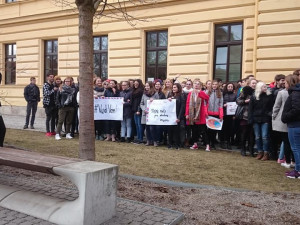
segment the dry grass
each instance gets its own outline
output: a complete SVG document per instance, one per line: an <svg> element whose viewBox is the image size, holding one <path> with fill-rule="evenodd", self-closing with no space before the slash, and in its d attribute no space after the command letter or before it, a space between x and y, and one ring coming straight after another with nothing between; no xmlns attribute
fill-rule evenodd
<svg viewBox="0 0 300 225"><path fill-rule="evenodd" d="M265 191L272 192L283 192L287 191L300 193L299 179L287 179L284 175L285 169L273 161L269 161L263 162L250 157L241 157L238 152L215 151L209 152L202 150L182 150L178 151L174 150L169 150L165 147L161 147L157 148L125 143L116 143L100 141L96 141L96 160L99 161L120 165L120 173L185 182L226 187ZM71 157L78 157L78 138L67 140L56 141L52 138L45 137L44 133L29 131L8 129L5 140L5 144L38 152Z"/></svg>

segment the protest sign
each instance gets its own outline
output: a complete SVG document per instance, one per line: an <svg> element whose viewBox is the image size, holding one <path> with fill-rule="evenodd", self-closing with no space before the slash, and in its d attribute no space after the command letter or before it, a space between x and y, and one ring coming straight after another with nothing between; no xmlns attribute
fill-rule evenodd
<svg viewBox="0 0 300 225"><path fill-rule="evenodd" d="M147 102L148 110L149 113L146 116L146 124L149 125L176 125L176 119L177 121L176 112L176 100L169 101L168 99L163 99L161 100L153 100L151 103L149 99Z"/></svg>
<svg viewBox="0 0 300 225"><path fill-rule="evenodd" d="M110 97L101 99L103 98L94 99L94 120L123 120L123 98L115 97L108 98Z"/></svg>
<svg viewBox="0 0 300 225"><path fill-rule="evenodd" d="M208 116L208 118L206 118L206 124L208 128L215 130L220 130L222 129L223 121L224 120L220 121L220 119L214 117Z"/></svg>
<svg viewBox="0 0 300 225"><path fill-rule="evenodd" d="M226 115L235 115L235 114L237 107L237 106L236 102L227 102L226 105L227 105L226 110Z"/></svg>

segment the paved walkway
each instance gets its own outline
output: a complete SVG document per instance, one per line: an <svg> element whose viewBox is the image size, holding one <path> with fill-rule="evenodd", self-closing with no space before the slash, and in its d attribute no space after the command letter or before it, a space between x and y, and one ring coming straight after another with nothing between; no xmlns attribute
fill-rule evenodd
<svg viewBox="0 0 300 225"><path fill-rule="evenodd" d="M178 224L183 220L184 216L181 212L171 210L121 198L117 198L117 212L116 216L104 225L119 225L123 224L138 225L164 225L168 224L173 225ZM4 166L0 166L0 184L5 185L14 186L35 192L42 193L49 196L70 200L75 200L78 196L78 192L75 186L67 184L64 182L61 183L57 181L57 177L51 175L43 174L43 178L47 178L47 182L42 182L39 178L40 175L34 176L30 176L36 172L20 170L15 168L9 170ZM30 225L34 224L47 225L52 223L21 213L0 207L0 225ZM7 128L23 129L25 116L5 115L4 113L3 117ZM45 118L36 118L35 126L35 130L45 132ZM26 176L22 174L30 174Z"/></svg>

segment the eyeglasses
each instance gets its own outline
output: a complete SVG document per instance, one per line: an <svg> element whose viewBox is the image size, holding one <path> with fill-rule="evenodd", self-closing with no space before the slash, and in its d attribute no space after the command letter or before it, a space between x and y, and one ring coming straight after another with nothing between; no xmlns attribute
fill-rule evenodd
<svg viewBox="0 0 300 225"><path fill-rule="evenodd" d="M65 82L72 82L67 80L66 80Z"/></svg>

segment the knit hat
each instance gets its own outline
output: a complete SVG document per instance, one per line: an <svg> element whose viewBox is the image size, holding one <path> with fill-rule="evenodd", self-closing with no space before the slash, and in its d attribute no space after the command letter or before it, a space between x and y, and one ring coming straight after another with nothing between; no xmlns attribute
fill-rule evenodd
<svg viewBox="0 0 300 225"><path fill-rule="evenodd" d="M155 85L158 81L162 86L163 84L163 83L161 79L155 79L154 82Z"/></svg>

